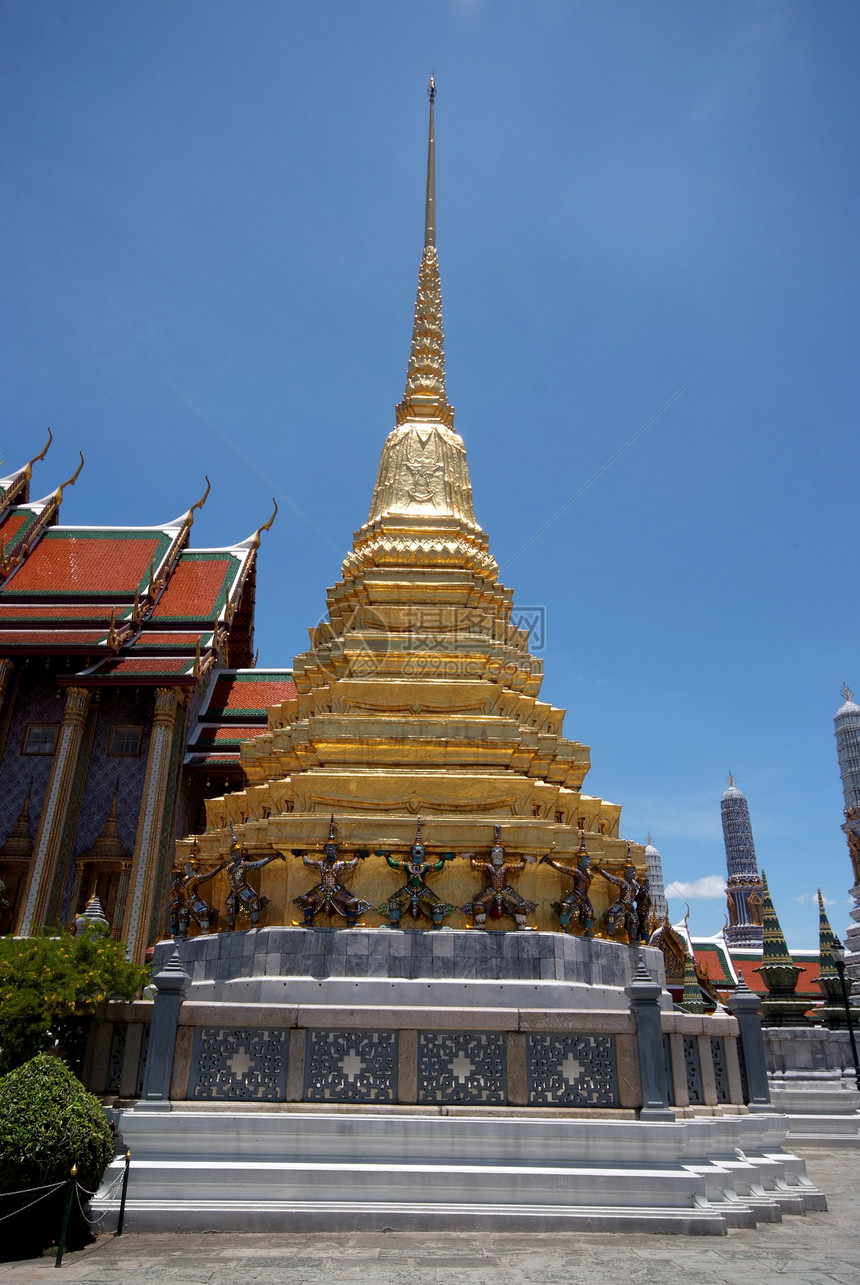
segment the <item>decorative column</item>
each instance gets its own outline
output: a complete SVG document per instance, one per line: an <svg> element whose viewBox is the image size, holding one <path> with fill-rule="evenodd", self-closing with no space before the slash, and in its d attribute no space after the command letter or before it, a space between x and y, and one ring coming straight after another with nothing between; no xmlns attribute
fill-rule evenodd
<svg viewBox="0 0 860 1285"><path fill-rule="evenodd" d="M89 689L71 687L66 690L66 701L49 783L42 812L22 915L16 930L16 935L27 936L42 923L57 870L61 847L91 696Z"/></svg>
<svg viewBox="0 0 860 1285"><path fill-rule="evenodd" d="M740 976L736 988L727 1001L728 1008L738 1022L740 1050L742 1054L742 1065L746 1073L747 1104L751 1112L773 1112L775 1109L771 1102L767 1076L764 1044L761 1027L760 1014L761 1006L759 996L749 989Z"/></svg>
<svg viewBox="0 0 860 1285"><path fill-rule="evenodd" d="M727 863L727 898L730 923L725 930L725 939L730 947L754 947L762 944L762 896L747 799L737 787L733 777L729 774L729 787L721 798L721 814Z"/></svg>
<svg viewBox="0 0 860 1285"><path fill-rule="evenodd" d="M172 955L162 970L152 978L156 989L142 1096L135 1110L170 1111L169 1094L180 1007L191 980L183 966L178 951L175 947Z"/></svg>
<svg viewBox="0 0 860 1285"><path fill-rule="evenodd" d="M854 904L849 914L853 922L845 934L845 943L848 954L845 971L853 984L852 990L855 1000L860 1000L860 706L854 701L852 690L843 684L842 693L844 702L834 719L837 748L844 803L844 822L842 828L847 840L852 869L852 886L849 891Z"/></svg>
<svg viewBox="0 0 860 1285"><path fill-rule="evenodd" d="M4 657L0 659L0 711L2 708L10 679L14 670L14 660Z"/></svg>
<svg viewBox="0 0 860 1285"><path fill-rule="evenodd" d="M652 979L645 966L644 958L640 953L639 964L631 984L625 988L635 1020L639 1061L641 1093L640 1119L650 1121L675 1121L675 1115L669 1105L669 1087L667 1079L659 1001L663 988Z"/></svg>
<svg viewBox="0 0 860 1285"><path fill-rule="evenodd" d="M157 688L155 698L155 707L130 878L130 893L124 919L122 936L126 943L128 959L142 963L147 946L148 927L155 891L155 883L169 782L169 773L178 705L177 691L173 688Z"/></svg>

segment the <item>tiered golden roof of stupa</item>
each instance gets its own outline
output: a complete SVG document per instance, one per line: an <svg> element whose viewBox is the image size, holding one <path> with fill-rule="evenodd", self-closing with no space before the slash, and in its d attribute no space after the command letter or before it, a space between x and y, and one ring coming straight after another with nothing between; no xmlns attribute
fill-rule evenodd
<svg viewBox="0 0 860 1285"><path fill-rule="evenodd" d="M501 586L487 537L475 519L465 448L446 397L440 283L435 241L433 102L431 97L427 214L406 390L383 451L369 514L343 564L342 578L327 594L329 619L311 631L311 647L293 662L297 696L269 711L269 732L243 744L241 758L249 786L207 804L207 832L200 840L200 857L213 859L227 851L231 821L253 858L277 850L288 858L260 872L268 924L295 920L291 899L306 889L310 876L291 850L320 848L333 814L342 854L363 848L371 853L351 880L355 893L376 905L385 901L398 880L375 850L408 851L420 815L427 852L458 854L432 884L442 898L461 906L480 886L467 856L489 850L496 823L508 854L529 861L516 887L537 904L535 927L557 927L551 908L565 881L548 866L536 866L541 856L574 857L583 830L593 861L618 871L628 848L619 837L620 806L581 793L590 762L588 747L562 736L563 711L539 700L543 664L528 652L528 635L511 623L512 591ZM591 892L597 914L616 893L596 877ZM641 870L645 853L635 845L631 855ZM386 922L369 910L365 924ZM453 915L453 927L468 922Z"/></svg>

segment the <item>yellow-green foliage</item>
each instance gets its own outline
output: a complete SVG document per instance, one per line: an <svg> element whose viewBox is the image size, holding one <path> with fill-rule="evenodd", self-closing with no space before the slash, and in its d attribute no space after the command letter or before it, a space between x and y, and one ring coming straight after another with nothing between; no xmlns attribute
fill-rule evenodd
<svg viewBox="0 0 860 1285"><path fill-rule="evenodd" d="M149 973L144 967L127 963L122 943L94 934L76 937L64 932L55 938L39 937L22 939L0 938L0 1074L7 1072L49 1047L61 1034L64 1023L92 1014L98 1005L114 994L130 1000L148 983Z"/></svg>

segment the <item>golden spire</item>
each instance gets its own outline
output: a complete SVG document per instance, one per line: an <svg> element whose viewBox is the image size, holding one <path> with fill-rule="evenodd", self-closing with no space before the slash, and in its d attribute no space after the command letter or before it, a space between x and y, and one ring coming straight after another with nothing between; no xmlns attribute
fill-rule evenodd
<svg viewBox="0 0 860 1285"><path fill-rule="evenodd" d="M409 420L434 420L453 428L453 408L447 403L444 362L444 344L441 303L441 286L436 245L435 143L434 124L435 80L431 77L429 88L430 102L424 248L420 266L411 349L404 398L395 411L398 426Z"/></svg>
<svg viewBox="0 0 860 1285"><path fill-rule="evenodd" d="M436 215L434 109L436 91L435 80L431 74L428 90L430 104L429 120L428 160L425 211L425 247L436 245Z"/></svg>

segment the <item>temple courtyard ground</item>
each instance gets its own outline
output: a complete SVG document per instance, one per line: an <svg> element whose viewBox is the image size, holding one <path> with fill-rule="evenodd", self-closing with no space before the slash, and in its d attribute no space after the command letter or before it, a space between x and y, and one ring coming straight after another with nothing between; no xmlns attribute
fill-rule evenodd
<svg viewBox="0 0 860 1285"><path fill-rule="evenodd" d="M785 1218L781 1224L762 1224L754 1231L731 1231L724 1237L558 1233L525 1234L452 1232L405 1233L217 1234L125 1234L119 1239L106 1235L85 1251L67 1255L60 1269L63 1279L97 1285L155 1285L181 1283L215 1285L323 1285L360 1280L369 1285L412 1285L413 1281L457 1285L519 1285L527 1281L545 1285L603 1285L612 1282L652 1282L658 1285L792 1285L858 1285L860 1281L860 1149L802 1150L811 1180L828 1195L829 1211ZM53 1281L54 1260L49 1258L0 1265L0 1285Z"/></svg>

